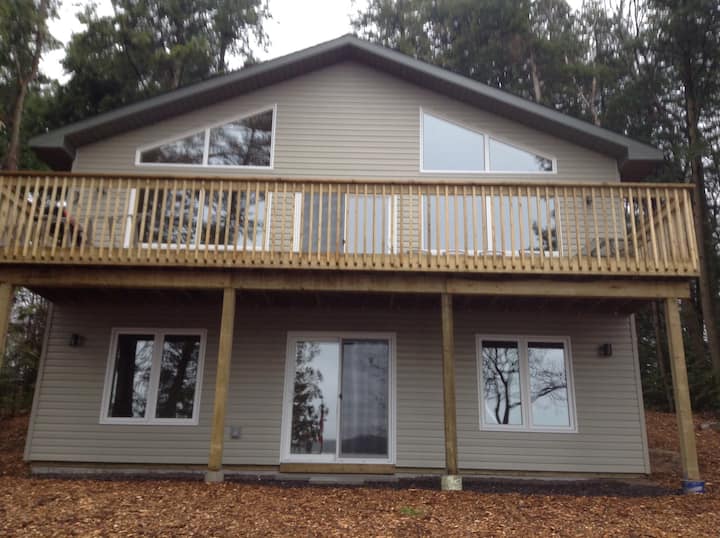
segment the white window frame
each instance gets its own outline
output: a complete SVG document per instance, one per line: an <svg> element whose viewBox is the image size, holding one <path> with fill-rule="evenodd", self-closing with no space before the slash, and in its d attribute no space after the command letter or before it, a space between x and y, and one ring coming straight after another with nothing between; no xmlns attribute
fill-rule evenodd
<svg viewBox="0 0 720 538"><path fill-rule="evenodd" d="M197 168L227 169L270 170L274 170L274 162L277 116L277 103L234 116L221 121L202 125L190 130L182 132L167 138L140 146L136 149L135 158L135 166L142 167L164 167ZM272 122L269 166L253 165L220 165L208 164L209 150L210 130L215 128L268 111L272 111ZM141 161L142 152L197 134L203 132L204 139L203 160L202 164L182 163L146 163Z"/></svg>
<svg viewBox="0 0 720 538"><path fill-rule="evenodd" d="M396 334L385 332L348 332L340 331L324 332L302 331L288 331L287 336L286 358L282 420L280 463L306 463L394 464L396 460ZM296 345L298 341L310 341L337 342L342 353L342 341L352 339L385 340L389 343L388 396L388 458L343 458L339 456L340 452L341 413L338 411L336 436L338 436L335 454L291 454L291 443L292 407L294 396L294 385L296 353ZM342 372L340 355L340 363L338 369L338 390L340 390ZM338 410L341 408L338 399Z"/></svg>
<svg viewBox="0 0 720 538"><path fill-rule="evenodd" d="M388 223L388 227L386 239L386 251L375 255L390 254L398 253L398 221L397 223L399 195L384 194L391 200L387 207L386 222ZM301 218L301 209L304 202L303 196L310 193L296 192L294 198L293 221L293 231L292 250L296 253L301 253L301 231L302 227ZM372 193L339 193L345 197L345 213L343 219L342 251L339 253L345 255L362 255L362 252L348 252L347 248L348 242L348 232L349 210L348 197L353 196L362 197L383 196L382 194ZM374 254L371 252L366 255Z"/></svg>
<svg viewBox="0 0 720 538"><path fill-rule="evenodd" d="M571 342L570 336L532 336L512 334L477 334L476 339L476 370L479 401L479 425L481 431L557 433L578 433ZM483 371L482 366L482 340L499 340L517 342L520 365L520 386L522 421L521 425L508 425L490 423L485 420ZM562 343L564 347L565 373L567 382L567 390L569 426L535 426L532 422L532 406L530 390L530 376L528 358L528 345L529 341L545 343Z"/></svg>
<svg viewBox="0 0 720 538"><path fill-rule="evenodd" d="M169 328L127 327L120 327L112 329L106 369L99 424L150 425L198 425L199 419L207 335L206 329L189 328L185 329ZM200 336L200 346L192 418L155 418L161 368L163 342L166 335ZM117 348L118 336L127 334L153 334L154 342L151 370L148 388L145 417L109 417L109 407Z"/></svg>
<svg viewBox="0 0 720 538"><path fill-rule="evenodd" d="M424 174L470 174L493 175L557 175L558 167L557 158L532 148L508 140L487 131L482 131L438 113L425 110L420 106L419 111L420 132L419 137L419 171ZM456 170L443 170L425 169L424 164L424 115L429 115L438 120L446 122L484 137L483 147L484 153L484 169ZM490 138L519 150L524 151L551 161L552 165L552 171L494 171L490 169L490 157L489 142Z"/></svg>
<svg viewBox="0 0 720 538"><path fill-rule="evenodd" d="M263 245L259 246L248 244L244 240L242 245L231 244L227 245L206 245L200 235L196 235L196 240L189 244L180 245L167 243L151 242L141 242L137 244L142 248L149 249L195 250L196 249L212 251L270 251L270 230L272 210L272 191L260 191L265 193L265 199L267 220L265 224ZM137 189L133 188L130 192L128 199L126 224L123 241L124 248L131 248L134 228L138 223L134 218L136 206ZM205 195L211 189L199 187L198 207L200 211L204 210Z"/></svg>

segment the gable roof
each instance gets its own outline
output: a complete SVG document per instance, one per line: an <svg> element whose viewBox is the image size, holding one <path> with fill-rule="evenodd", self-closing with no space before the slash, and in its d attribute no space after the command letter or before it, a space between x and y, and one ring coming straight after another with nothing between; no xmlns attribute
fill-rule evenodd
<svg viewBox="0 0 720 538"><path fill-rule="evenodd" d="M410 82L494 113L512 120L615 158L623 178L638 179L650 173L663 158L662 152L656 148L506 92L378 45L373 44L351 34L272 60L251 66L229 74L213 78L104 113L33 138L29 146L54 169L70 169L77 148L81 146L252 91L343 61L357 61Z"/></svg>

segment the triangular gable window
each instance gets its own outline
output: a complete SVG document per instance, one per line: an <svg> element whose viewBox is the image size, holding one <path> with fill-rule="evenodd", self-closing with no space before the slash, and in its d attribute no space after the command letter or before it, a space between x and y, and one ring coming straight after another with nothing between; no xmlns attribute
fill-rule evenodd
<svg viewBox="0 0 720 538"><path fill-rule="evenodd" d="M422 117L422 170L430 172L466 173L481 172L529 173L546 172L554 172L554 160L547 158L498 140L483 133L472 130L423 112Z"/></svg>
<svg viewBox="0 0 720 538"><path fill-rule="evenodd" d="M489 154L490 158L489 167L490 171L515 172L553 172L553 161L549 159L515 147L491 138L489 144Z"/></svg>
<svg viewBox="0 0 720 538"><path fill-rule="evenodd" d="M212 165L235 166L270 166L272 135L273 111L269 110L249 117L239 119L210 129L208 164Z"/></svg>
<svg viewBox="0 0 720 538"><path fill-rule="evenodd" d="M181 138L138 151L138 164L158 164L235 167L272 167L274 108L211 127Z"/></svg>
<svg viewBox="0 0 720 538"><path fill-rule="evenodd" d="M459 126L428 114L423 114L423 169L430 171L481 171L485 170L484 153L484 135Z"/></svg>
<svg viewBox="0 0 720 538"><path fill-rule="evenodd" d="M203 165L204 142L205 136L205 132L199 132L140 152L140 162L145 163L155 163Z"/></svg>

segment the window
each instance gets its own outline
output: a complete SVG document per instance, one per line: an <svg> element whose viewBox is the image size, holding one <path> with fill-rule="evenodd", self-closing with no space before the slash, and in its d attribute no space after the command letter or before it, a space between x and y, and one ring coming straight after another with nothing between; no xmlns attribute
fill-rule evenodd
<svg viewBox="0 0 720 538"><path fill-rule="evenodd" d="M107 368L101 418L101 423L144 424L156 423L177 424L197 424L205 341L205 330L177 330L117 329L113 330Z"/></svg>
<svg viewBox="0 0 720 538"><path fill-rule="evenodd" d="M488 235L490 228L489 223L490 213L488 209L489 198L455 195L422 195L422 249L434 254L455 253L461 253L472 254L476 252L489 251L491 242Z"/></svg>
<svg viewBox="0 0 720 538"><path fill-rule="evenodd" d="M522 196L485 194L465 195L456 194L422 195L421 206L421 234L423 251L434 254L463 253L470 255L486 253L506 253L516 255L520 252L549 256L559 254L560 238L557 225L557 200L550 195L528 193Z"/></svg>
<svg viewBox="0 0 720 538"><path fill-rule="evenodd" d="M210 191L202 189L192 190L132 189L130 200L130 207L134 220L128 220L125 245L132 244L133 232L138 243L145 246L196 248L201 245L210 248L244 250L263 250L269 247L267 230L270 212L270 193L248 189L236 191Z"/></svg>
<svg viewBox="0 0 720 538"><path fill-rule="evenodd" d="M485 429L531 431L575 431L574 407L569 339L562 338L504 337L478 337L478 367L480 391L480 424Z"/></svg>
<svg viewBox="0 0 720 538"><path fill-rule="evenodd" d="M549 159L520 149L508 144L489 138L489 170L503 172L553 172L553 162Z"/></svg>
<svg viewBox="0 0 720 538"><path fill-rule="evenodd" d="M421 171L434 172L488 172L511 173L546 173L555 171L554 159L542 156L496 139L486 134L481 133L426 113L422 113L422 148Z"/></svg>
<svg viewBox="0 0 720 538"><path fill-rule="evenodd" d="M203 165L204 141L204 133L194 133L194 134L142 151L140 155L141 163L185 164L190 165Z"/></svg>
<svg viewBox="0 0 720 538"><path fill-rule="evenodd" d="M440 119L428 114L423 114L423 166L424 170L445 171L478 171L485 170L484 148L485 137L481 134Z"/></svg>
<svg viewBox="0 0 720 538"><path fill-rule="evenodd" d="M319 253L375 254L392 253L395 249L395 230L396 198L388 195L357 194L351 193L324 193L296 193L294 220L297 235L294 239L294 251L305 253Z"/></svg>
<svg viewBox="0 0 720 538"><path fill-rule="evenodd" d="M307 462L343 462L368 463L389 462L394 459L393 400L393 359L394 337L387 334L327 334L289 334L286 379L286 389L283 420L282 451L284 461Z"/></svg>
<svg viewBox="0 0 720 538"><path fill-rule="evenodd" d="M273 152L275 107L245 116L220 125L212 126L200 131L161 144L139 149L136 158L137 164L158 164L230 167L253 167L268 168L272 167Z"/></svg>

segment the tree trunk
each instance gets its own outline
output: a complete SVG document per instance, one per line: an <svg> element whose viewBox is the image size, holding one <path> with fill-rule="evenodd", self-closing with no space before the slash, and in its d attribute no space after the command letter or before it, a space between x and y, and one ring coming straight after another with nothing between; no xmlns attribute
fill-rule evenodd
<svg viewBox="0 0 720 538"><path fill-rule="evenodd" d="M17 170L19 163L20 143L21 125L25 99L26 97L29 82L20 80L18 91L13 106L11 123L12 121L11 133L4 165L3 168L7 170Z"/></svg>
<svg viewBox="0 0 720 538"><path fill-rule="evenodd" d="M530 50L530 60L531 76L533 84L534 98L537 103L541 103L542 99L542 83L536 61L534 51Z"/></svg>
<svg viewBox="0 0 720 538"><path fill-rule="evenodd" d="M699 282L699 298L703 320L707 337L713 373L716 383L720 383L720 345L713 303L713 292L711 287L709 266L706 255L709 245L707 239L708 218L707 203L704 180L704 174L701 151L702 141L698 126L699 118L694 82L692 75L692 67L688 62L683 73L685 92L686 116L692 180L695 186L693 193L694 203L694 222L696 230L700 271Z"/></svg>
<svg viewBox="0 0 720 538"><path fill-rule="evenodd" d="M700 315L698 311L697 296L695 292L695 299L681 301L681 316L682 324L687 333L688 365L689 371L703 371L707 366L706 358L707 354ZM702 402L707 395L707 391L697 384L694 384L692 394L694 403Z"/></svg>
<svg viewBox="0 0 720 538"><path fill-rule="evenodd" d="M45 44L46 30L45 26L48 15L49 0L42 0L38 8L41 17L38 23L35 36L34 45L35 49L29 73L25 76L20 71L23 67L18 65L18 71L16 75L18 82L18 89L14 105L13 106L11 136L8 146L8 151L3 168L10 170L17 170L19 165L20 142L21 126L25 100L29 85L36 79L39 69L39 64Z"/></svg>
<svg viewBox="0 0 720 538"><path fill-rule="evenodd" d="M657 302L652 302L652 318L655 335L656 349L656 357L659 371L668 405L668 410L674 413L674 402L672 392L672 384L668 376L665 355L665 345L663 336L664 332L660 317L660 309Z"/></svg>
<svg viewBox="0 0 720 538"><path fill-rule="evenodd" d="M589 102L590 102L590 110L593 120L594 125L601 126L601 121L599 115L598 109L596 103L598 84L598 80L596 76L593 76L592 83L591 94Z"/></svg>

